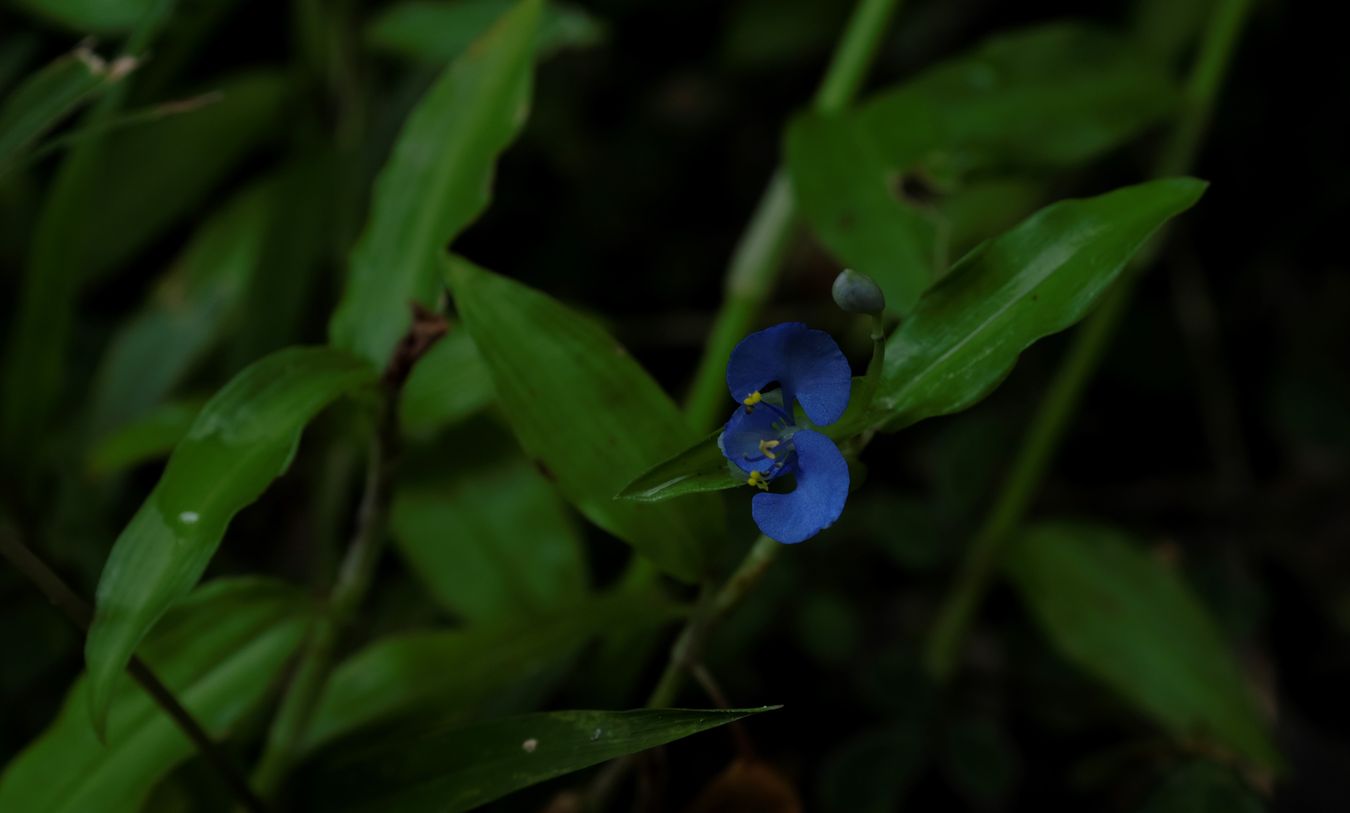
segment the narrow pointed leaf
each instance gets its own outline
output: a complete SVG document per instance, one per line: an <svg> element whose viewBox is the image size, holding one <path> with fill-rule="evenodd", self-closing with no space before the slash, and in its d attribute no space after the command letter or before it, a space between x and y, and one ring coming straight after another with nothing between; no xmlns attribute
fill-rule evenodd
<svg viewBox="0 0 1350 813"><path fill-rule="evenodd" d="M294 348L274 354L245 369L207 403L173 453L160 480L115 543L99 582L94 620L86 644L90 707L96 726L102 727L116 682L138 644L170 605L194 587L213 555L235 513L253 501L287 468L307 420L344 392L373 383L375 376L370 367L346 352L325 348Z"/></svg>
<svg viewBox="0 0 1350 813"><path fill-rule="evenodd" d="M1015 586L1056 649L1075 666L1104 683L1180 741L1206 740L1267 769L1278 769L1279 759L1253 693L1213 619L1175 571L1142 551L1122 533L1108 528L1063 524L1047 524L1027 530L1007 554L1006 566Z"/></svg>
<svg viewBox="0 0 1350 813"><path fill-rule="evenodd" d="M615 758L669 743L776 707L714 711L666 710L552 712L485 722L457 728L433 729L367 747L350 754L334 754L306 776L307 800L319 810L339 806L346 811L380 811L384 813L460 813L520 789Z"/></svg>
<svg viewBox="0 0 1350 813"><path fill-rule="evenodd" d="M307 738L307 750L374 725L387 726L431 715L443 722L476 720L486 716L527 711L564 675L584 644L601 634L651 635L656 628L678 617L680 609L650 594L622 591L607 595L584 598L539 619L511 619L453 629L412 631L381 639L356 653L337 668L322 692Z"/></svg>
<svg viewBox="0 0 1350 813"><path fill-rule="evenodd" d="M730 465L718 444L722 429L642 473L619 492L617 498L642 502L655 502L689 494L723 490L746 485L744 473Z"/></svg>
<svg viewBox="0 0 1350 813"><path fill-rule="evenodd" d="M702 576L709 562L707 546L722 536L721 504L711 499L675 505L646 505L613 498L633 477L652 462L676 453L695 438L677 407L638 363L599 326L542 293L453 257L448 268L456 305L492 373L500 405L525 450L547 470L566 498L594 523L628 542L669 574L690 581Z"/></svg>
<svg viewBox="0 0 1350 813"><path fill-rule="evenodd" d="M263 240L273 208L273 186L266 183L250 186L205 223L161 280L145 305L113 336L95 377L89 420L90 430L98 438L144 415L163 401L202 358L217 345L239 312L246 289L262 258Z"/></svg>
<svg viewBox="0 0 1350 813"><path fill-rule="evenodd" d="M1065 201L1051 205L999 237L982 244L961 260L939 284L927 292L887 345L884 375L873 410L879 422L893 431L926 418L961 411L985 396L1012 368L1021 352L1040 338L1063 330L1082 318L1148 238L1169 219L1194 205L1207 184L1191 178L1174 178L1127 187L1094 198Z"/></svg>
<svg viewBox="0 0 1350 813"><path fill-rule="evenodd" d="M260 704L274 686L300 644L312 615L312 605L300 592L281 584L249 579L208 583L172 609L143 648L143 655L156 674L213 737L222 740ZM162 777L197 753L185 735L131 677L119 676L111 704L111 732L106 744L99 742L88 722L88 678L78 679L53 723L9 765L0 779L0 809L8 813L135 813Z"/></svg>
<svg viewBox="0 0 1350 813"><path fill-rule="evenodd" d="M443 73L410 115L377 182L367 226L352 255L346 289L329 327L334 343L382 366L410 322L409 302L432 306L440 289L440 258L446 246L487 207L495 159L523 126L529 100L534 43L542 0L522 0Z"/></svg>
<svg viewBox="0 0 1350 813"><path fill-rule="evenodd" d="M149 461L166 457L187 434L204 404L204 400L192 398L167 402L153 408L144 415L99 438L91 447L86 458L86 470L95 477L107 476Z"/></svg>
<svg viewBox="0 0 1350 813"><path fill-rule="evenodd" d="M67 117L95 98L114 83L121 80L130 71L129 63L123 63L114 70L99 56L82 47L71 54L57 59L27 79L0 103L0 178L21 155L35 145L39 139Z"/></svg>
<svg viewBox="0 0 1350 813"><path fill-rule="evenodd" d="M884 287L889 307L907 314L927 285L945 269L945 249L951 225L938 203L984 172L1068 168L1086 162L1140 134L1174 108L1178 93L1168 76L1119 37L1081 25L1055 24L1000 36L863 103L858 109L833 115L805 113L790 128L786 144L787 161L799 205L819 237L843 264L872 276Z"/></svg>

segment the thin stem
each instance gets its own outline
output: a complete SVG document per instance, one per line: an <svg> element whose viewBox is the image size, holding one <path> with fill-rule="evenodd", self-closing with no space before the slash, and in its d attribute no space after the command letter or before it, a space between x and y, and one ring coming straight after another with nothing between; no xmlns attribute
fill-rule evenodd
<svg viewBox="0 0 1350 813"><path fill-rule="evenodd" d="M746 334L770 294L794 229L795 209L790 182L783 167L773 174L735 251L727 273L724 300L718 312L694 378L687 404L690 423L700 430L713 427L725 401L724 369L733 347ZM843 109L857 93L874 58L892 15L900 5L900 0L859 0L813 101L813 110L830 114Z"/></svg>
<svg viewBox="0 0 1350 813"><path fill-rule="evenodd" d="M1163 242L1157 236L1140 251L1115 288L1083 324L1035 414L992 510L972 541L954 587L941 609L923 655L929 675L941 682L949 678L1007 540L1023 520L1062 441L1086 387L1104 355L1130 303L1138 273L1152 262ZM1161 177L1184 173L1190 167L1208 124L1215 99L1237 43L1238 36L1250 7L1250 0L1225 0L1216 10L1207 27L1187 87L1185 107L1157 161L1154 174Z"/></svg>
<svg viewBox="0 0 1350 813"><path fill-rule="evenodd" d="M704 599L684 627L672 648L669 661L647 703L647 708L666 708L674 702L690 668L700 661L708 637L713 627L746 597L777 557L782 545L762 534L756 541L737 568L719 590Z"/></svg>
<svg viewBox="0 0 1350 813"><path fill-rule="evenodd" d="M446 332L447 324L440 316L415 307L413 324L393 355L383 377L381 398L367 463L366 480L353 534L329 597L328 611L311 635L270 730L264 752L255 771L254 780L265 795L274 796L302 752L310 723L342 637L367 594L384 546L392 483L400 446L398 403L403 385L414 364Z"/></svg>
<svg viewBox="0 0 1350 813"><path fill-rule="evenodd" d="M186 735L206 761L224 781L240 805L252 813L265 813L270 809L253 791L244 776L191 714L143 661L133 656L127 669L149 695ZM0 527L0 555L7 560L44 595L51 604L68 617L76 627L87 633L92 617L92 608L7 527Z"/></svg>

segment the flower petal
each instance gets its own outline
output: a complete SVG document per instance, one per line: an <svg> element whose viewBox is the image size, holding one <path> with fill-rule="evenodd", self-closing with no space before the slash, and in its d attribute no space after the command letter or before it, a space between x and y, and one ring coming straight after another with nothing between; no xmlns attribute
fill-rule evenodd
<svg viewBox="0 0 1350 813"><path fill-rule="evenodd" d="M849 492L849 473L846 461L832 440L822 434L809 430L800 430L793 437L796 453L796 488L787 494L763 493L755 495L752 502L752 516L762 532L781 543L794 544L808 539L835 522L842 512Z"/></svg>
<svg viewBox="0 0 1350 813"><path fill-rule="evenodd" d="M782 433L783 418L765 402L749 410L743 406L737 409L728 421L718 443L724 455L732 462L747 473L754 471L767 472L781 457L770 459L761 449L761 442L777 441Z"/></svg>
<svg viewBox="0 0 1350 813"><path fill-rule="evenodd" d="M790 411L794 402L799 403L811 421L820 426L837 421L847 407L851 382L851 371L847 361L833 339L825 332L808 328L802 322L780 324L749 335L733 349L727 368L727 384L732 395L738 402L776 381L783 391L784 408Z"/></svg>

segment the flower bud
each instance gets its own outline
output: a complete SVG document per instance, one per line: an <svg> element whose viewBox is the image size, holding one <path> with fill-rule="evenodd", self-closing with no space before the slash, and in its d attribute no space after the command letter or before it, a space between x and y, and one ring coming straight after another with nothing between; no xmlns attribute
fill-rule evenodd
<svg viewBox="0 0 1350 813"><path fill-rule="evenodd" d="M832 286L832 295L836 304L844 311L857 314L879 314L885 309L885 299L882 290L870 277L850 269L845 269L835 279Z"/></svg>

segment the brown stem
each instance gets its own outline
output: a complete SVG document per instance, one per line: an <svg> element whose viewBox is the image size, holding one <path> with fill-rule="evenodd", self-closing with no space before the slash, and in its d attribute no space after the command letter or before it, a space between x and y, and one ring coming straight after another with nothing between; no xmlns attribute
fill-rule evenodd
<svg viewBox="0 0 1350 813"><path fill-rule="evenodd" d="M143 661L133 656L127 670L151 697L187 736L207 762L224 781L241 805L252 813L267 813L269 807L252 789L242 773L189 712ZM81 631L87 632L92 618L92 608L30 549L19 538L9 526L0 526L0 553Z"/></svg>

